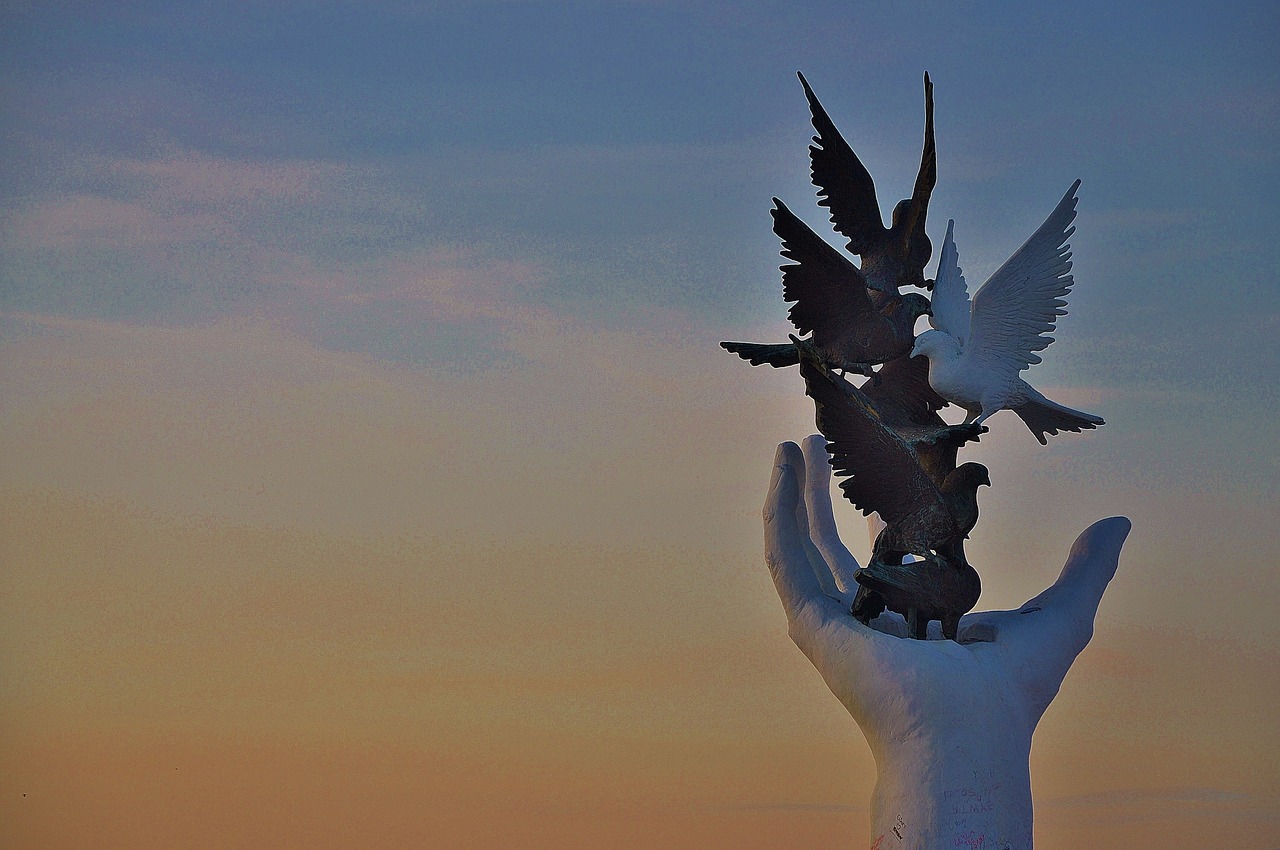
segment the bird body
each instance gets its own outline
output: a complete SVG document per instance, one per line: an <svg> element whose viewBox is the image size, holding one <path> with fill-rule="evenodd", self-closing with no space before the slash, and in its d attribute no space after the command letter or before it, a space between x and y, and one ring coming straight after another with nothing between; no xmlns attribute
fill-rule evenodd
<svg viewBox="0 0 1280 850"><path fill-rule="evenodd" d="M859 390L873 405L883 423L909 444L921 466L939 486L956 467L958 449L966 442L977 439L987 430L985 426L971 424L955 426L948 425L937 412L948 404L930 385L928 360L923 356L898 358L883 365L874 376L861 384Z"/></svg>
<svg viewBox="0 0 1280 850"><path fill-rule="evenodd" d="M981 593L981 580L976 570L965 562L956 562L929 556L909 564L896 565L873 561L854 575L860 587L851 610L852 614L865 622L875 618L886 608L902 615L907 621L911 638L926 639L928 620L940 620L943 638L957 640L959 619L976 605Z"/></svg>
<svg viewBox="0 0 1280 850"><path fill-rule="evenodd" d="M1047 434L1096 428L1104 423L1103 418L1053 403L1019 377L1020 372L1042 360L1036 353L1055 341L1047 334L1056 327L1057 317L1065 314L1065 298L1072 285L1070 251L1065 242L1074 231L1077 180L1038 230L982 285L970 303L953 236L954 222L949 222L931 300L932 329L916 338L910 356L925 356L929 363L929 384L942 398L967 410L966 422L980 423L1001 409L1013 409L1043 445Z"/></svg>
<svg viewBox="0 0 1280 850"><path fill-rule="evenodd" d="M900 563L907 554L922 555L934 549L957 561L963 561L962 541L967 538L977 523L978 511L976 494L978 486L990 484L989 472L982 464L970 462L959 466L946 476L938 489L944 510L938 510L936 502L924 499L918 509L885 527L878 536L873 546L872 560L890 564Z"/></svg>
<svg viewBox="0 0 1280 850"><path fill-rule="evenodd" d="M963 352L960 343L948 333L938 330L928 330L915 339L912 355L927 357L929 368L928 380L930 385L942 398L964 409L970 414L969 422L983 412L982 398L986 394L988 401L988 408L994 412L1002 407L990 407L1001 402L1000 394L1007 386L988 379L984 373L972 367L962 356Z"/></svg>
<svg viewBox="0 0 1280 850"><path fill-rule="evenodd" d="M902 286L928 287L923 272L933 250L925 230L928 203L937 180L936 152L933 121L933 86L926 72L924 79L926 113L922 157L911 199L900 200L893 210L891 227L884 228L873 179L850 145L839 132L802 74L798 74L808 101L816 134L810 147L811 179L819 191L819 204L828 208L835 229L848 239L847 250L860 256L862 272L873 290L895 292Z"/></svg>

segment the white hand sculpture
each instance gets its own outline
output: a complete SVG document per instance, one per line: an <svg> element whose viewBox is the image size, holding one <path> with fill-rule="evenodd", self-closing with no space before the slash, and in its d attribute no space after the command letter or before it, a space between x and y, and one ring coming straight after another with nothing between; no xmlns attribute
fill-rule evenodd
<svg viewBox="0 0 1280 850"><path fill-rule="evenodd" d="M1097 522L1079 536L1056 583L1017 610L976 613L962 618L957 641L906 639L906 623L896 614L883 614L866 627L850 615L858 565L837 535L829 492L830 467L823 437L806 438L803 452L793 443L780 444L764 511L766 560L789 623L789 634L863 730L877 763L878 776L871 802L872 850L934 850L938 848L987 848L1021 850L1032 847L1032 804L1029 763L1032 734L1074 660L1092 637L1094 617L1131 525L1127 518L1114 517Z"/></svg>

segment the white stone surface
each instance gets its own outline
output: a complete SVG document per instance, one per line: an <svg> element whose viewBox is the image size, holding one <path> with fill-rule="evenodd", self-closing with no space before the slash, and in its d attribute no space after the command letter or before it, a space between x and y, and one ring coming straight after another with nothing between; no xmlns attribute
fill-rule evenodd
<svg viewBox="0 0 1280 850"><path fill-rule="evenodd" d="M1028 406L1049 410L1051 419L1079 420L1071 430L1103 424L1101 418L1051 402L1019 377L1020 372L1042 361L1037 352L1050 346L1058 317L1065 314L1066 298L1073 284L1068 239L1074 231L1077 180L1038 230L985 282L970 302L953 237L954 221L948 224L932 294L930 323L934 328L917 337L910 356L925 355L929 361L929 383L939 395L969 412L966 421L981 422L1000 410Z"/></svg>
<svg viewBox="0 0 1280 850"><path fill-rule="evenodd" d="M1031 848L1033 823L1029 763L1032 734L1072 663L1091 638L1097 606L1114 572L1131 523L1123 516L1100 520L1079 536L1056 583L1016 611L979 612L962 618L958 642L941 640L934 622L930 641L907 640L904 621L887 613L867 627L849 615L858 565L837 535L830 498L830 471L823 437L808 437L803 451L792 442L780 445L764 510L766 560L789 622L789 634L862 729L879 769L871 804L872 850L934 850L938 848Z"/></svg>

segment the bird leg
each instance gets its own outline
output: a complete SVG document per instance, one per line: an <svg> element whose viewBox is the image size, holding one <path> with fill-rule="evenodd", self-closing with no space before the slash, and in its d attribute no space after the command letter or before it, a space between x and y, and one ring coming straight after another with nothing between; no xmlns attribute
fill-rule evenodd
<svg viewBox="0 0 1280 850"><path fill-rule="evenodd" d="M847 375L851 372L861 375L865 377L874 378L875 374L874 368L872 364L863 362L853 362L843 361L836 366L842 378L847 378Z"/></svg>
<svg viewBox="0 0 1280 850"><path fill-rule="evenodd" d="M865 624L878 617L884 611L886 606L885 601L880 594L864 586L860 586L850 609L850 614Z"/></svg>
<svg viewBox="0 0 1280 850"><path fill-rule="evenodd" d="M926 635L922 633L921 625L927 629L927 621L921 624L919 620L919 613L917 607L911 606L908 610L908 615L907 619L909 635L915 639L925 639Z"/></svg>

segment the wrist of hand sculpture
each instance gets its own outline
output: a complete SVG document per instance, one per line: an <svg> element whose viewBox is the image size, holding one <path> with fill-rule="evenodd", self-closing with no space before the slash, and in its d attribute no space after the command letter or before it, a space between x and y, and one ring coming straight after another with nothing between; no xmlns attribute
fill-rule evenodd
<svg viewBox="0 0 1280 850"><path fill-rule="evenodd" d="M766 561L787 616L790 635L861 728L877 761L878 777L871 803L872 848L912 850L949 847L1023 849L1032 847L1032 805L1028 762L1033 731L1073 662L1092 636L1094 618L1104 590L1114 574L1130 522L1122 516L1101 520L1080 534L1056 583L1017 610L968 614L960 622L958 640L906 640L906 623L897 614L885 613L866 626L850 615L858 564L837 536L830 498L830 467L823 437L805 439L804 452L792 442L779 445L764 511Z"/></svg>

